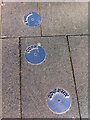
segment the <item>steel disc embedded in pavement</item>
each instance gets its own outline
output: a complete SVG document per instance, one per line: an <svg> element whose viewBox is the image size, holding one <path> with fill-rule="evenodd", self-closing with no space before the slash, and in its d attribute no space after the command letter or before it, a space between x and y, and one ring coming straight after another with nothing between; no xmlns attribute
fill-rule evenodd
<svg viewBox="0 0 90 120"><path fill-rule="evenodd" d="M38 13L34 12L32 12L24 16L24 20L25 24L31 27L39 26L41 23L41 17Z"/></svg>
<svg viewBox="0 0 90 120"><path fill-rule="evenodd" d="M48 106L51 111L57 114L62 114L68 111L71 105L71 98L68 92L65 90L61 88L57 88L51 91L50 92L48 95L48 99L47 103L48 101Z"/></svg>
<svg viewBox="0 0 90 120"><path fill-rule="evenodd" d="M43 47L41 46L35 45L31 45L33 46L29 46L26 50L25 53L25 57L27 61L28 62L33 65L37 65L42 63L45 59L46 57L46 53Z"/></svg>

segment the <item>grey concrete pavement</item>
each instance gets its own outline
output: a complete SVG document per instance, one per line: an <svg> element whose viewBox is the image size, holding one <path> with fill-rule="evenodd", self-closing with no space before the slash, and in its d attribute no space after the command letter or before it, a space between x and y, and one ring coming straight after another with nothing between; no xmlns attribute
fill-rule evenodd
<svg viewBox="0 0 90 120"><path fill-rule="evenodd" d="M0 38L0 120L1 120L2 116L2 40Z"/></svg>
<svg viewBox="0 0 90 120"><path fill-rule="evenodd" d="M27 3L29 2L25 3L21 3L17 2L18 3L9 2L11 3L5 3L5 5L2 9L2 36L12 37L27 36L35 36L40 35L40 27L32 28L29 27L24 24L24 15L28 14L30 12L34 11L38 12L37 3Z"/></svg>
<svg viewBox="0 0 90 120"><path fill-rule="evenodd" d="M41 7L39 8L41 8L42 22L42 34L47 36L51 35L66 34L84 34L88 33L88 3L81 3L83 2L79 3L80 2L72 3L73 2L66 3L63 2L59 3L41 3Z"/></svg>
<svg viewBox="0 0 90 120"><path fill-rule="evenodd" d="M79 100L81 113L82 118L88 118L88 37L86 36L87 37L83 36L85 37L69 37L70 44L72 57L75 74L77 87L78 94L79 96Z"/></svg>
<svg viewBox="0 0 90 120"><path fill-rule="evenodd" d="M2 25L0 24L2 28L0 37L5 36L10 37L10 39L4 39L0 40L0 56L0 64L2 64L0 74L0 85L2 84L2 112L3 118L20 118L21 116L20 112L22 107L22 117L25 118L79 118L78 102L76 97L75 88L75 84L73 78L71 66L69 53L67 41L65 36L61 37L61 34L71 34L72 36L68 36L69 41L70 45L71 55L72 60L75 74L76 85L79 99L80 109L81 114L82 118L88 118L88 36L84 36L80 37L80 36L75 37L74 34L78 35L81 34L88 34L88 3L78 3L80 2L74 3L41 3L39 8L36 3L29 3L31 2L25 3L16 2L14 3L10 2L5 4L2 8L2 13L0 13L2 21ZM60 115L55 114L50 111L47 105L47 94L53 89L57 87L57 86L61 87L65 89L70 93L72 100L72 105L70 109L67 113ZM27 46L34 44L38 44L36 43L40 43L45 49L47 55L45 61L41 65L35 66L31 65L27 63L24 56L24 52ZM40 12L42 18L42 22L41 27L31 28L26 26L23 22L24 15L33 11ZM21 39L21 67L19 61L19 41L18 37L23 36L25 37ZM42 32L43 37L36 37L41 35L41 31ZM31 38L26 38L29 36L36 36ZM60 37L56 37L53 35L59 35ZM22 105L21 107L20 100L22 100ZM20 84L20 76L21 78L21 87ZM45 37L49 35L53 37ZM17 36L17 39L12 38ZM21 75L20 72L20 66L21 68ZM21 93L21 98L19 97Z"/></svg>
<svg viewBox="0 0 90 120"><path fill-rule="evenodd" d="M22 58L21 56L22 64L21 70L22 76L21 74L22 80L22 104L23 118L73 118L71 117L79 118L77 102L76 96L74 83L72 75L71 68L68 51L67 42L65 37L54 37L48 38L50 37L44 38L39 38L35 37L37 38L22 39L21 42ZM70 93L72 100L72 105L69 111L66 113L62 115L57 115L51 112L47 106L47 101L46 103L47 97L47 95L50 91L51 90L57 87L57 86L61 87L65 89ZM24 57L24 52L27 46L29 46L37 43L41 43L45 50L47 55L46 58L45 62L40 65L36 66L31 65L28 63L27 62Z"/></svg>
<svg viewBox="0 0 90 120"><path fill-rule="evenodd" d="M2 90L2 117L5 118L20 118L20 90L19 75L19 70L18 55L18 39L4 39L2 42L2 87L3 85Z"/></svg>
<svg viewBox="0 0 90 120"><path fill-rule="evenodd" d="M0 38L1 36L1 5L0 6ZM1 1L0 3L1 4Z"/></svg>

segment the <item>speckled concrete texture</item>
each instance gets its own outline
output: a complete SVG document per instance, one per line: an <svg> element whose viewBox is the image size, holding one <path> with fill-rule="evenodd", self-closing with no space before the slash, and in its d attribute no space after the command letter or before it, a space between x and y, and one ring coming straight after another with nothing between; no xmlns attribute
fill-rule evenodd
<svg viewBox="0 0 90 120"><path fill-rule="evenodd" d="M0 38L0 120L2 117L2 40Z"/></svg>
<svg viewBox="0 0 90 120"><path fill-rule="evenodd" d="M88 37L86 36L82 36L84 37L69 37L70 44L72 57L75 74L77 87L78 94L79 96L79 100L81 113L82 118L88 118Z"/></svg>
<svg viewBox="0 0 90 120"><path fill-rule="evenodd" d="M43 2L45 3L29 2L6 2L1 8L0 18L1 22L0 27L0 38L3 38L0 41L0 81L0 85L2 85L2 89L0 86L2 97L2 110L0 112L3 118L18 118L25 120L25 118L62 118L76 118L74 119L80 118L80 120L84 118L88 118L88 35L89 37L88 30L88 2L68 2L66 3L65 1L60 3L56 2L49 3ZM50 91L57 87L61 87L68 91L72 99L72 104L70 110L63 114L56 114L50 111L47 105L47 96ZM46 60L42 64L38 65L32 65L27 62L24 55L25 49L29 46L37 43L41 43L44 48L46 52ZM26 26L23 21L26 14L33 11L41 13L42 21L41 26L33 28ZM80 117L81 114L81 119Z"/></svg>
<svg viewBox="0 0 90 120"><path fill-rule="evenodd" d="M20 101L19 103L20 99L20 90L19 75L19 69L18 54L18 39L4 39L2 42L2 110L3 118L20 118Z"/></svg>
<svg viewBox="0 0 90 120"><path fill-rule="evenodd" d="M73 118L71 117L79 118L77 102L74 85L71 69L71 65L70 64L68 51L67 42L65 37L55 37L51 38L47 37L48 38L40 38L22 39L21 41L22 45L21 47L22 53L21 51L22 58L21 56L22 64L21 70L22 82L22 103L23 117L26 118ZM70 93L72 100L72 105L69 111L66 113L62 115L57 115L51 112L48 107L47 104L47 94L53 89L57 87L58 86L59 86L65 89ZM40 65L36 66L31 65L27 63L24 56L24 52L27 46L29 46L37 43L41 43L41 44L44 48L46 52L46 58L45 62ZM68 84L69 86L66 85Z"/></svg>
<svg viewBox="0 0 90 120"><path fill-rule="evenodd" d="M0 38L1 36L1 1L0 3Z"/></svg>
<svg viewBox="0 0 90 120"><path fill-rule="evenodd" d="M80 2L72 3L74 2L68 3L61 2L57 3L59 2L55 3L41 3L41 7L40 5L41 10L41 14L43 19L42 20L42 34L46 36L50 35L67 34L83 34L88 33L88 3L82 3L84 2L78 3Z"/></svg>
<svg viewBox="0 0 90 120"><path fill-rule="evenodd" d="M29 13L33 11L38 12L37 3L25 3L15 2L17 3L11 2L10 3L8 2L6 4L5 2L5 6L2 8L2 36L12 37L27 36L35 36L40 35L40 28L38 27L32 28L25 25L24 20L24 16Z"/></svg>

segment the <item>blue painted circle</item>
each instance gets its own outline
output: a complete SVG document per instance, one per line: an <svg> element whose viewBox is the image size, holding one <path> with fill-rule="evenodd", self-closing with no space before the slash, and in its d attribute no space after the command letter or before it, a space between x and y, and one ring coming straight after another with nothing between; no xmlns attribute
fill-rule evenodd
<svg viewBox="0 0 90 120"><path fill-rule="evenodd" d="M40 64L45 60L46 54L44 48L40 46L36 45L31 45L33 46L29 46L26 50L25 53L25 57L27 61L28 62L32 64L32 65L36 65Z"/></svg>
<svg viewBox="0 0 90 120"><path fill-rule="evenodd" d="M50 92L48 95L48 99L47 103L48 101L48 106L51 111L57 114L62 114L68 111L71 106L71 100L70 96L67 91L61 88L57 88L51 91Z"/></svg>
<svg viewBox="0 0 90 120"><path fill-rule="evenodd" d="M24 20L25 24L31 27L33 27L40 26L41 22L41 17L38 13L34 12L32 12L24 16Z"/></svg>

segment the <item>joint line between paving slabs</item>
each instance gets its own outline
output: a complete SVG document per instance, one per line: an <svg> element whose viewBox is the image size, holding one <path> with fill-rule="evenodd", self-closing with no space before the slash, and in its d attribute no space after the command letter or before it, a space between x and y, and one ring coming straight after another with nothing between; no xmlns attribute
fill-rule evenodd
<svg viewBox="0 0 90 120"><path fill-rule="evenodd" d="M0 36L0 39L6 39L19 38L19 37L22 38L29 38L42 37L55 37L68 36L90 36L90 34L78 34L74 35L76 34L68 35L64 34L58 35L48 35L46 36L41 34L40 36L22 36L12 37L4 36Z"/></svg>
<svg viewBox="0 0 90 120"><path fill-rule="evenodd" d="M20 114L21 120L22 120L22 90L21 77L21 38L19 38L19 73L20 85Z"/></svg>
<svg viewBox="0 0 90 120"><path fill-rule="evenodd" d="M37 5L38 9L38 13L41 14L40 2L38 2ZM42 26L40 24L40 33L42 37Z"/></svg>
<svg viewBox="0 0 90 120"><path fill-rule="evenodd" d="M81 120L81 116L80 107L78 94L77 89L76 81L74 69L73 63L71 55L70 45L69 40L67 35L66 37L68 48L70 60L72 71L73 77L75 88L76 96L77 98L78 108L80 119Z"/></svg>

